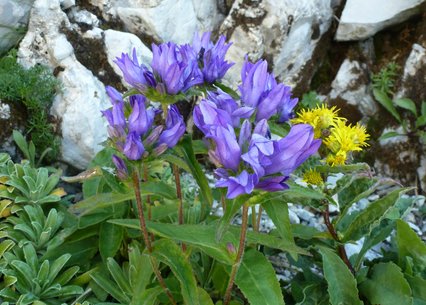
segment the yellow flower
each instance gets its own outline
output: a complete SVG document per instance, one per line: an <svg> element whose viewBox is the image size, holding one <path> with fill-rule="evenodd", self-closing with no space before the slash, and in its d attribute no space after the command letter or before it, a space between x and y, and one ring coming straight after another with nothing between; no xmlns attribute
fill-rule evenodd
<svg viewBox="0 0 426 305"><path fill-rule="evenodd" d="M323 184L323 180L320 174L316 171L312 169L310 169L304 173L303 177L303 181L307 182L306 183L315 185L319 186Z"/></svg>
<svg viewBox="0 0 426 305"><path fill-rule="evenodd" d="M324 144L335 154L339 151L345 152L354 151L361 151L363 147L369 146L366 142L369 138L369 136L366 132L366 128L358 123L354 126L346 125L346 121L338 120L330 130L331 134L324 140Z"/></svg>
<svg viewBox="0 0 426 305"><path fill-rule="evenodd" d="M334 166L344 165L347 158L347 153L343 151L339 151L335 154L332 154L328 155L326 159L326 163L329 165Z"/></svg>
<svg viewBox="0 0 426 305"><path fill-rule="evenodd" d="M339 110L334 106L328 109L326 105L322 104L313 109L309 110L302 109L297 115L297 117L291 120L292 124L296 124L300 123L309 124L314 128L314 138L320 138L324 129L326 129L335 124L337 120L346 120L343 118L339 118L337 114Z"/></svg>

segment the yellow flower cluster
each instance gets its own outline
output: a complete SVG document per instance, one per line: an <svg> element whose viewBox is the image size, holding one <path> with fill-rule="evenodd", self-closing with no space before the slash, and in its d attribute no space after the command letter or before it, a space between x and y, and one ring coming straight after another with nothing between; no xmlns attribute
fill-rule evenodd
<svg viewBox="0 0 426 305"><path fill-rule="evenodd" d="M326 158L326 163L333 166L340 165L344 165L350 152L355 151L361 151L363 148L368 146L367 140L370 138L366 131L365 127L358 123L352 126L347 123L345 118L337 116L338 110L335 106L328 108L324 105L323 105L311 110L303 110L298 114L297 118L293 119L291 123L301 123L310 124L314 129L314 134L315 138L322 138L325 145L328 149L329 154Z"/></svg>
<svg viewBox="0 0 426 305"><path fill-rule="evenodd" d="M323 184L324 183L320 173L312 169L310 169L304 173L303 176L303 181L310 184L319 186Z"/></svg>

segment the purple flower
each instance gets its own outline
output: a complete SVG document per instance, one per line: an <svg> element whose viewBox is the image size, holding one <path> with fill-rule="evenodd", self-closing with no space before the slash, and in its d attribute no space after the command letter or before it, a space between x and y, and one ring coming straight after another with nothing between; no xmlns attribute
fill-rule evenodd
<svg viewBox="0 0 426 305"><path fill-rule="evenodd" d="M144 152L145 150L140 138L135 132L130 132L127 136L123 151L126 157L130 160L139 160Z"/></svg>
<svg viewBox="0 0 426 305"><path fill-rule="evenodd" d="M282 116L281 120L285 119L286 116L289 116L295 104L293 100L290 101L291 93L291 88L282 84L278 84L275 79L273 74L267 72L267 62L263 60L260 60L254 64L250 63L246 57L241 73L242 83L239 87L241 94L242 105L257 109L256 117L256 121L259 121L263 119L268 119L279 111L281 112Z"/></svg>
<svg viewBox="0 0 426 305"><path fill-rule="evenodd" d="M172 105L173 106L169 106L169 109L166 120L166 128L161 134L158 140L159 145L165 143L170 148L174 147L183 135L185 131L185 124L183 118L180 114L176 106Z"/></svg>
<svg viewBox="0 0 426 305"><path fill-rule="evenodd" d="M230 169L237 172L240 162L241 153L241 149L238 144L234 130L229 124L227 127L219 126L214 130L214 134L210 136L215 142L216 146L215 154L220 162L226 169Z"/></svg>
<svg viewBox="0 0 426 305"><path fill-rule="evenodd" d="M207 136L212 134L213 130L217 128L217 126L221 126L226 127L227 125L232 123L232 119L228 112L222 109L218 109L216 104L212 102L207 100L203 100L200 104L195 107L193 112L194 124Z"/></svg>
<svg viewBox="0 0 426 305"><path fill-rule="evenodd" d="M234 176L226 177L221 179L216 182L216 187L227 187L227 193L226 197L229 199L232 199L240 195L245 194L249 194L254 190L254 186L257 182L257 178L256 174L250 174L244 169L238 176L232 177Z"/></svg>
<svg viewBox="0 0 426 305"><path fill-rule="evenodd" d="M285 181L290 177L286 176L272 176L274 177L269 177L264 179L260 181L256 184L256 189L260 189L266 191L272 192L284 190L289 188L287 184L285 184Z"/></svg>
<svg viewBox="0 0 426 305"><path fill-rule="evenodd" d="M294 113L293 110L295 106L296 106L298 102L298 98L291 98L290 95L286 95L286 98L281 105L278 111L279 113L279 117L278 121L279 123L283 123L288 121L294 117ZM287 88L291 91L290 87L285 87Z"/></svg>
<svg viewBox="0 0 426 305"><path fill-rule="evenodd" d="M123 76L126 82L141 92L143 92L149 87L155 87L156 83L152 73L146 66L139 64L136 54L136 49L133 49L133 59L130 59L129 55L125 53L122 53L121 58L117 57L115 62L121 70L123 72Z"/></svg>
<svg viewBox="0 0 426 305"><path fill-rule="evenodd" d="M234 66L234 63L230 63L225 60L225 56L231 44L225 44L226 39L223 35L219 37L218 41L214 44L210 41L211 32L206 32L200 37L197 32L194 34L192 46L195 51L198 55L202 73L203 74L204 82L208 83L212 83L223 78L226 73L230 67Z"/></svg>
<svg viewBox="0 0 426 305"><path fill-rule="evenodd" d="M146 110L145 105L146 100L144 96L140 95L135 95L130 97L130 102L133 108L131 113L128 119L129 132L134 132L138 135L144 135L152 126L154 119L155 113L153 109Z"/></svg>
<svg viewBox="0 0 426 305"><path fill-rule="evenodd" d="M116 167L117 171L117 176L122 180L126 179L128 176L128 171L126 166L123 160L119 157L115 155L113 155L112 158L112 160Z"/></svg>
<svg viewBox="0 0 426 305"><path fill-rule="evenodd" d="M159 78L159 82L156 88L160 93L165 94L165 93L173 95L177 94L181 92L186 92L191 87L203 83L202 73L198 67L195 51L188 45L178 46L171 42L158 45L153 44L152 46L153 54L152 67L154 75Z"/></svg>
<svg viewBox="0 0 426 305"><path fill-rule="evenodd" d="M272 174L279 172L284 175L287 176L305 161L308 157L316 152L321 144L321 140L317 139L314 139L314 134L312 126L305 124L298 124L293 126L287 136L275 142L274 143L274 153L269 158L272 164L265 167L265 175Z"/></svg>

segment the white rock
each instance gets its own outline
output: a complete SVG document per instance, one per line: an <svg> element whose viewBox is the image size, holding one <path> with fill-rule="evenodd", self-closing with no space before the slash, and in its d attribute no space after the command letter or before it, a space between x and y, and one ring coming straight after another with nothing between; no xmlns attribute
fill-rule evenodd
<svg viewBox="0 0 426 305"><path fill-rule="evenodd" d="M426 67L426 48L418 44L413 44L410 54L405 63L401 87L396 94L396 98L406 97L407 88L413 86L412 82L412 78L415 77L419 70ZM424 80L423 78L423 83L426 83L426 74Z"/></svg>
<svg viewBox="0 0 426 305"><path fill-rule="evenodd" d="M229 59L237 64L231 68L227 79L231 84L239 80L239 75L245 54L248 54L250 60L254 61L265 55L272 59L274 66L273 70L276 76L290 86L295 84L303 68L310 60L319 40L329 28L333 14L330 0L302 0L298 1L288 0L280 0L252 1L247 5L247 1L240 0L235 1L230 13L221 26L220 32L227 33L233 43L229 51Z"/></svg>
<svg viewBox="0 0 426 305"><path fill-rule="evenodd" d="M100 22L96 16L90 12L86 10L81 10L77 7L73 7L69 13L68 15L71 21L74 22L81 24L85 24L89 26L98 27Z"/></svg>
<svg viewBox="0 0 426 305"><path fill-rule="evenodd" d="M315 217L315 214L302 208L301 208L297 210L296 213L299 218L307 222L308 222L313 218Z"/></svg>
<svg viewBox="0 0 426 305"><path fill-rule="evenodd" d="M339 98L354 106L365 116L374 116L377 112L377 104L373 99L370 93L368 86L369 79L368 74L368 69L367 64L348 59L345 59L331 85L332 89L329 95L329 99L334 99Z"/></svg>
<svg viewBox="0 0 426 305"><path fill-rule="evenodd" d="M103 9L108 9L107 13L119 18L131 33L147 35L159 41L173 41L177 43L186 43L191 41L194 32L213 30L217 28L224 17L219 13L216 1L212 0L199 1L193 0L162 0L150 1L130 0L124 1L116 0L108 3L97 1L94 4Z"/></svg>
<svg viewBox="0 0 426 305"><path fill-rule="evenodd" d="M0 0L0 54L8 50L16 44L17 44L22 37L25 31L21 33L22 30L24 30L28 22L32 1L28 0L24 1L16 0Z"/></svg>
<svg viewBox="0 0 426 305"><path fill-rule="evenodd" d="M59 28L61 25L70 26L67 16L61 11L59 0L36 0L32 9L28 32L20 45L18 55L20 63L28 67L41 63L53 68L61 66L64 70L57 75L62 84L62 91L55 97L51 112L55 116L61 121L62 139L62 159L78 168L86 167L95 154L102 148L101 143L106 140L106 123L102 117L100 111L109 107L103 84L88 70L77 61L73 52L73 48Z"/></svg>
<svg viewBox="0 0 426 305"><path fill-rule="evenodd" d="M300 220L296 213L293 210L289 209L289 215L290 223L295 224L300 224Z"/></svg>
<svg viewBox="0 0 426 305"><path fill-rule="evenodd" d="M104 33L104 39L105 51L107 55L108 61L110 65L114 70L122 79L123 84L127 85L124 81L122 72L119 68L114 62L116 59L116 57L121 57L121 53L128 53L132 57L134 48L136 49L136 53L140 64L150 65L152 58L152 53L150 49L142 43L140 39L136 35L129 33L122 32L113 30L105 30Z"/></svg>
<svg viewBox="0 0 426 305"><path fill-rule="evenodd" d="M60 0L61 7L64 11L65 10L71 7L75 6L75 0Z"/></svg>
<svg viewBox="0 0 426 305"><path fill-rule="evenodd" d="M362 40L372 36L379 31L389 26L397 24L406 20L410 17L420 12L421 5L426 0L347 0L341 16L339 25L336 34L335 39L339 41L358 40Z"/></svg>

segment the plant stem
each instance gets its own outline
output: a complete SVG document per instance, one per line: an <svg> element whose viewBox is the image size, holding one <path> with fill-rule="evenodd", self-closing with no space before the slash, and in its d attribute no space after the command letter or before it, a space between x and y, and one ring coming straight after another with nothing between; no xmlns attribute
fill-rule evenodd
<svg viewBox="0 0 426 305"><path fill-rule="evenodd" d="M252 206L251 207L251 219L252 223L253 231L257 232L258 230L257 223L256 210L254 205Z"/></svg>
<svg viewBox="0 0 426 305"><path fill-rule="evenodd" d="M138 212L139 219L140 223L140 228L143 234L143 238L147 249L150 254L152 253L152 247L148 231L146 225L143 209L142 200L140 190L140 181L138 169L134 168L133 174L132 176ZM150 255L150 262L154 272L161 286L165 292L169 299L172 304L175 305L177 304L172 295L170 291L167 287L162 276L160 271L157 265L156 259Z"/></svg>
<svg viewBox="0 0 426 305"><path fill-rule="evenodd" d="M148 194L146 197L146 198L148 213L148 220L151 220L152 218L152 207L151 198ZM143 169L144 177L144 181L148 183L149 177L148 167L144 165ZM149 234L151 242L154 242L154 234L150 233Z"/></svg>
<svg viewBox="0 0 426 305"><path fill-rule="evenodd" d="M247 230L248 216L248 205L244 203L243 207L242 216L242 221L240 237L239 245L236 259L232 267L231 273L227 288L225 293L224 300L224 305L228 305L231 299L231 294L236 275L241 263L244 252L245 246L245 242Z"/></svg>
<svg viewBox="0 0 426 305"><path fill-rule="evenodd" d="M182 192L180 180L180 176L179 169L177 165L173 164L172 167L175 179L176 190L178 201L179 199L178 212L178 222L181 226L184 222L183 203ZM186 246L183 242L182 245L182 250L186 252Z"/></svg>
<svg viewBox="0 0 426 305"><path fill-rule="evenodd" d="M327 203L325 206L325 210L323 213L324 221L330 234L336 242L340 243L340 240L336 231L333 225L330 220L329 215L329 207ZM339 256L340 256L343 261L347 266L351 272L355 275L355 271L347 256L346 249L345 251L344 245L339 244L337 248Z"/></svg>
<svg viewBox="0 0 426 305"><path fill-rule="evenodd" d="M256 229L257 227L257 232L259 232L261 219L263 210L262 207L263 206L259 206L258 216L257 220Z"/></svg>

